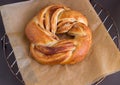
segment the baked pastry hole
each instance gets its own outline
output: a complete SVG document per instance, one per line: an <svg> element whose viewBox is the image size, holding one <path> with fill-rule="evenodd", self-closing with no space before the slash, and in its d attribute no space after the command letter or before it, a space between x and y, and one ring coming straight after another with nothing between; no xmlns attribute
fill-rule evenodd
<svg viewBox="0 0 120 85"><path fill-rule="evenodd" d="M74 39L76 37L71 35L70 35L66 33L59 33L61 34L56 34L60 40L67 39Z"/></svg>

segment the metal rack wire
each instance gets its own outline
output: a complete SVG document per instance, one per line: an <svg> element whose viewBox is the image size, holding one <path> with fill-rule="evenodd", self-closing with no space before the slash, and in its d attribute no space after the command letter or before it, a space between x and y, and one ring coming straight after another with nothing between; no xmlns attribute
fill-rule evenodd
<svg viewBox="0 0 120 85"><path fill-rule="evenodd" d="M120 49L120 35L117 27L114 22L114 21L106 10L104 9L103 8L100 4L93 0L90 1L98 15L101 19L106 28L108 32L111 36L111 37L115 43L118 48ZM12 48L9 42L9 40L5 32L3 36L1 39L2 44L3 54L5 58L7 63L10 70L16 78L17 79L24 85L25 84L24 81L25 80L23 80L18 67L17 65L17 61L16 61L14 53ZM105 77L95 83L94 85L98 85L102 80L104 80Z"/></svg>
<svg viewBox="0 0 120 85"><path fill-rule="evenodd" d="M13 50L9 42L9 40L6 34L6 32L1 39L2 47L3 51L3 55L5 58L9 68L12 73L16 78L17 79L24 85L24 82L20 73L17 63Z"/></svg>
<svg viewBox="0 0 120 85"><path fill-rule="evenodd" d="M110 35L112 39L120 51L120 35L119 30L115 23L113 19L110 15L108 11L103 8L101 4L100 4L94 0L90 0L90 1L96 12L100 18L105 27L106 27L107 31ZM101 78L101 79L97 81L93 84L91 85L98 85L107 77L105 76Z"/></svg>
<svg viewBox="0 0 120 85"><path fill-rule="evenodd" d="M120 35L119 30L115 23L113 19L110 15L108 11L103 8L101 4L100 4L94 0L92 0L90 1L95 10L100 18L102 22L105 26L107 30L107 31L110 35L112 39L115 43L119 50L120 50Z"/></svg>

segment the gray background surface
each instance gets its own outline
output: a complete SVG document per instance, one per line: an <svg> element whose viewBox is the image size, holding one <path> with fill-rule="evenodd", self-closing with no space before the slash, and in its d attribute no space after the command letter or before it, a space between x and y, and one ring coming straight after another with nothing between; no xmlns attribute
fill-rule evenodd
<svg viewBox="0 0 120 85"><path fill-rule="evenodd" d="M2 48L2 44L0 41L0 85L24 85L20 83L10 71L7 64L4 55L3 57ZM116 23L119 29L120 32L120 0L95 0L97 1L106 9L108 10L111 16L112 16ZM116 73L111 75L106 78L105 79L102 83L98 84L101 85L120 85L120 72L118 72ZM20 1L26 1L24 0L0 0L0 6L5 4L14 3ZM3 27L2 19L0 16L0 38L1 38L4 32Z"/></svg>

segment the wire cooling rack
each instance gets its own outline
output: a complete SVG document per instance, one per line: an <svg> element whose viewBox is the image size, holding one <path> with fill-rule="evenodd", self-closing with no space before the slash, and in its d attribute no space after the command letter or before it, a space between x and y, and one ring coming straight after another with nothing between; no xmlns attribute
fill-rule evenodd
<svg viewBox="0 0 120 85"><path fill-rule="evenodd" d="M90 0L91 3L97 14L100 18L102 22L106 28L108 33L109 33L112 39L120 51L120 35L118 27L117 28L116 24L113 19L110 15L108 11L103 8L101 4L100 5L97 1L93 0ZM98 85L107 77L105 76L103 77L97 81L93 84L91 85Z"/></svg>
<svg viewBox="0 0 120 85"><path fill-rule="evenodd" d="M114 21L107 11L103 8L100 4L93 0L90 0L91 3L98 15L101 19L107 30L107 31L111 36L111 37L115 43L119 50L120 50L120 36L119 31ZM9 42L9 40L5 32L1 39L2 44L3 54L5 58L7 63L10 70L16 78L17 79L24 85L25 85L24 81L20 73L17 63L13 50ZM92 85L97 85L102 81L103 81L105 77L104 77L98 81Z"/></svg>
<svg viewBox="0 0 120 85"><path fill-rule="evenodd" d="M93 0L90 0L91 3L97 13L100 18L102 22L105 26L107 30L107 31L110 35L113 40L120 51L120 35L118 27L117 28L116 24L113 19L110 15L108 11L103 8L101 4L100 5L97 1Z"/></svg>
<svg viewBox="0 0 120 85"><path fill-rule="evenodd" d="M9 68L12 73L16 78L17 79L24 85L24 82L20 73L17 63L13 50L9 42L9 40L6 34L6 32L1 39L2 47L3 51L3 55L5 58Z"/></svg>

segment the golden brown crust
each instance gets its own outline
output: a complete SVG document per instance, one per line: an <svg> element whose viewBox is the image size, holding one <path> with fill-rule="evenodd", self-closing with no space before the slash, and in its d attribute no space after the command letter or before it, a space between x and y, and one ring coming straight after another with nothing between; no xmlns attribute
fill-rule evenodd
<svg viewBox="0 0 120 85"><path fill-rule="evenodd" d="M88 28L88 23L86 17L79 12L77 11L72 10L69 8L65 6L61 5L51 5L42 9L27 25L25 31L25 33L27 37L30 41L31 43L30 47L30 51L32 55L32 57L40 63L43 64L73 64L82 61L85 57L89 50L91 46L92 39L92 35L89 26ZM60 39L57 35L60 34L66 34L70 36L73 36L73 38L67 38L60 40Z"/></svg>

